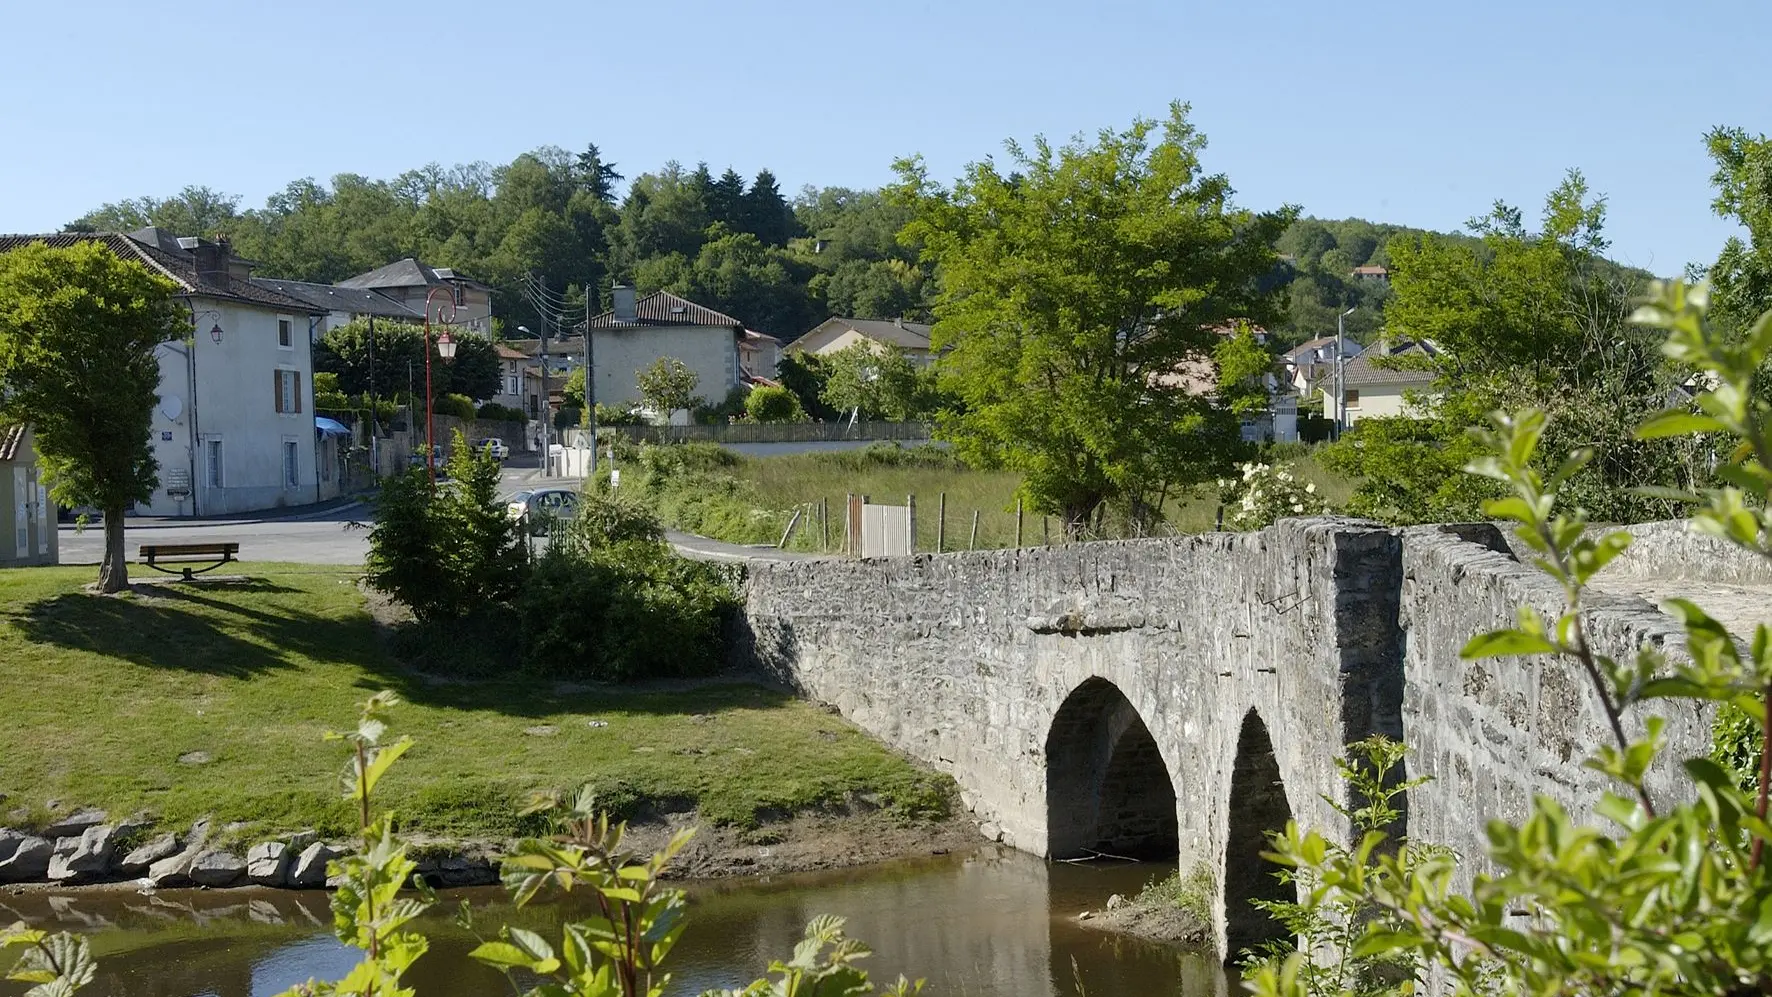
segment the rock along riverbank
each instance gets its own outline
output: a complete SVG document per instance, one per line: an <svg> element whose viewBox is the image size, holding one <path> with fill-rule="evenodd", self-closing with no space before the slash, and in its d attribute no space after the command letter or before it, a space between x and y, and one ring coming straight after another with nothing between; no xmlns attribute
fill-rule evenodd
<svg viewBox="0 0 1772 997"><path fill-rule="evenodd" d="M318 889L328 887L327 863L353 850L355 841L323 840L307 831L240 845L238 827L217 827L201 819L182 833L160 830L142 819L111 822L103 811L84 809L34 832L0 828L0 887L18 890L116 886L159 888L198 887L217 889L252 886L291 889ZM680 829L693 826L697 833L665 873L670 878L699 879L833 869L971 848L982 842L976 822L964 812L938 821L907 824L881 812L806 812L749 829L710 825L687 812L629 824L627 844L636 851L654 851ZM497 884L500 860L512 841L451 841L417 838L409 842L419 875L435 888Z"/></svg>

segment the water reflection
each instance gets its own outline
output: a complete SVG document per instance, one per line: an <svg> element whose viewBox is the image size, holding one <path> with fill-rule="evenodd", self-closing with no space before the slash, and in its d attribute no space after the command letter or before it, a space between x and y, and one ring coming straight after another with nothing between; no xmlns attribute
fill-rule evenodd
<svg viewBox="0 0 1772 997"><path fill-rule="evenodd" d="M974 997L1070 997L1079 977L1091 996L1171 994L1207 997L1226 993L1224 977L1214 960L1084 928L1072 919L1078 910L1101 907L1110 893L1130 893L1166 869L1152 865L1097 868L1049 863L992 846L967 855L904 862L869 869L693 885L690 925L672 956L673 994L697 994L708 988L741 985L761 974L772 958L786 958L811 917L828 912L849 917L848 931L875 947L869 966L876 979L924 976L933 993ZM332 938L326 897L318 892L238 891L165 891L148 897L131 891L17 895L0 902L0 919L88 933L100 962L99 977L86 993L107 997L266 997L311 977L337 978L357 957ZM476 941L451 923L454 907L465 898L485 925L514 922L557 938L559 924L573 912L569 902L513 911L497 890L455 890L421 923L433 945L407 978L423 997L491 997L508 991L500 977L465 957Z"/></svg>

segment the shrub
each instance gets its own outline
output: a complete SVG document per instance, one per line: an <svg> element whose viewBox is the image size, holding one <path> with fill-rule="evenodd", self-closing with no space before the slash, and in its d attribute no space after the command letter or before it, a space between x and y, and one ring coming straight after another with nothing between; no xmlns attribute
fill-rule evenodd
<svg viewBox="0 0 1772 997"><path fill-rule="evenodd" d="M1327 510L1327 504L1311 483L1301 483L1289 470L1264 463L1241 464L1241 477L1219 480L1220 499L1225 509L1225 524L1234 530L1254 530L1264 528L1283 518L1321 514Z"/></svg>
<svg viewBox="0 0 1772 997"><path fill-rule="evenodd" d="M434 399L432 406L433 412L438 415L452 417L464 420L471 420L475 418L476 410L472 400L465 395L453 394L446 394Z"/></svg>
<svg viewBox="0 0 1772 997"><path fill-rule="evenodd" d="M631 409L608 405L600 403L595 406L597 423L602 426L634 426L643 425L644 421L638 413Z"/></svg>
<svg viewBox="0 0 1772 997"><path fill-rule="evenodd" d="M740 385L730 390L724 400L715 404L697 404L692 411L692 418L695 423L706 425L724 425L745 415L748 390Z"/></svg>
<svg viewBox="0 0 1772 997"><path fill-rule="evenodd" d="M517 603L525 644L525 669L543 676L623 680L709 674L724 666L723 628L740 603L729 569L681 558L659 539L663 531L648 511L616 500L591 497L582 518L555 533Z"/></svg>
<svg viewBox="0 0 1772 997"><path fill-rule="evenodd" d="M746 400L745 409L749 418L758 423L793 423L808 422L809 418L796 395L784 387L774 386L761 386L752 390Z"/></svg>
<svg viewBox="0 0 1772 997"><path fill-rule="evenodd" d="M476 413L477 418L484 421L527 422L527 417L520 409L495 403L487 403L479 407Z"/></svg>
<svg viewBox="0 0 1772 997"><path fill-rule="evenodd" d="M458 429L446 465L449 481L433 486L424 470L414 469L386 480L377 502L377 525L371 530L367 577L370 585L409 607L422 625L446 618L471 616L513 597L524 577L525 557L518 527L498 498L500 467L487 453L471 449Z"/></svg>

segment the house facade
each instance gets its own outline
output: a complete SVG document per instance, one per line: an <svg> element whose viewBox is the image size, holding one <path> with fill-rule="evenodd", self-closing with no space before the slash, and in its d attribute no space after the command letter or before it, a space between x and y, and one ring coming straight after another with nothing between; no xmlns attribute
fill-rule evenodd
<svg viewBox="0 0 1772 997"><path fill-rule="evenodd" d="M762 333L746 329L738 342L739 362L742 374L749 380L774 382L778 375L779 359L782 345L779 339Z"/></svg>
<svg viewBox="0 0 1772 997"><path fill-rule="evenodd" d="M27 425L0 425L0 568L55 564L58 559L58 536L56 519L36 457L33 434Z"/></svg>
<svg viewBox="0 0 1772 997"><path fill-rule="evenodd" d="M441 317L451 324L485 336L493 336L491 287L448 268L435 268L409 257L369 272L338 282L337 288L372 291L397 303L417 316L417 321L422 323L431 293L440 286L449 290L447 298L454 313L445 311Z"/></svg>
<svg viewBox="0 0 1772 997"><path fill-rule="evenodd" d="M135 512L161 516L226 515L311 503L338 493L337 440L317 432L312 403L312 328L326 317L326 310L252 282L250 262L233 256L227 243L178 236L150 227L128 233L80 233L0 237L0 252L39 240L55 246L94 240L174 281L195 327L191 337L162 344L156 351L160 369L159 398L152 415L150 443L159 467L160 484L148 502L136 504Z"/></svg>
<svg viewBox="0 0 1772 997"><path fill-rule="evenodd" d="M670 357L686 363L699 377L693 396L698 403L718 403L743 382L738 347L745 334L741 321L663 291L637 298L631 287L619 286L614 289L614 308L588 320L592 351L594 396L596 403L630 408L639 404L638 374L661 358Z"/></svg>
<svg viewBox="0 0 1772 997"><path fill-rule="evenodd" d="M784 347L783 352L801 352L829 355L860 343L874 352L880 352L888 346L896 346L915 364L927 364L933 360L931 341L932 326L902 320L871 320L831 317Z"/></svg>
<svg viewBox="0 0 1772 997"><path fill-rule="evenodd" d="M1322 410L1323 416L1335 421L1340 414L1342 429L1348 428L1367 418L1404 416L1420 414L1410 400L1411 395L1418 396L1432 386L1435 376L1432 372L1414 364L1433 358L1439 352L1428 342L1403 340L1396 343L1377 343L1346 363L1342 377L1343 390L1341 412L1337 412L1333 381L1324 383Z"/></svg>

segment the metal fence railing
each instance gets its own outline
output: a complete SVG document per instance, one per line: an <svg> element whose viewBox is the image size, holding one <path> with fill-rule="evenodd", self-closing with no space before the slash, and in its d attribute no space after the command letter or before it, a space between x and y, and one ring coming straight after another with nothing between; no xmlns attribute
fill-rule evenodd
<svg viewBox="0 0 1772 997"><path fill-rule="evenodd" d="M931 439L930 424L922 422L865 421L856 423L840 422L789 423L779 424L739 423L721 425L647 426L599 426L599 433L623 435L638 442L662 443L696 441L723 443L779 443L883 440L920 441Z"/></svg>

